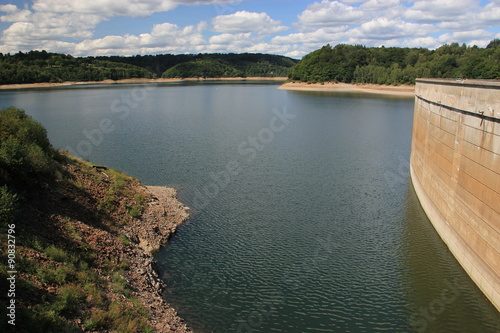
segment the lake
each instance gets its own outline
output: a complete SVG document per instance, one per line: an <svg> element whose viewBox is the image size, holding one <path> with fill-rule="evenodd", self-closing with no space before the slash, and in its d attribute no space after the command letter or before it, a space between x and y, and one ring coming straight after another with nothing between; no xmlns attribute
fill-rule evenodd
<svg viewBox="0 0 500 333"><path fill-rule="evenodd" d="M154 85L102 85L9 91L0 91L0 107L14 105L22 108L44 125L54 146L96 163L119 169L149 185L165 185L178 189L180 200L191 207L192 217L156 256L161 275L168 286L165 297L196 332L499 332L500 315L470 279L438 236L420 206L408 176L413 114L413 99L380 97L366 94L297 92L278 90L276 84L260 82L208 82L202 83L185 83Z"/></svg>

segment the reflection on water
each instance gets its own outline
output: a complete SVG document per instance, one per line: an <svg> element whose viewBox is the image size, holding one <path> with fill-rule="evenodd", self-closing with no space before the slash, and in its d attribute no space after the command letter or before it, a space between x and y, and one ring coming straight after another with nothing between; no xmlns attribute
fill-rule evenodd
<svg viewBox="0 0 500 333"><path fill-rule="evenodd" d="M408 187L405 218L402 222L405 226L402 237L405 241L401 258L406 271L405 275L407 280L406 285L409 309L413 309L408 319L412 329L418 332L500 332L500 315L465 272L439 237L421 207L413 187Z"/></svg>

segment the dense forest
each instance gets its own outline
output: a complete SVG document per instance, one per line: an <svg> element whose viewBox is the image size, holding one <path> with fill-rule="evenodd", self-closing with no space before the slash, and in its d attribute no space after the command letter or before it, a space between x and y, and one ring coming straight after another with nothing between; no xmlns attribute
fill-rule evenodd
<svg viewBox="0 0 500 333"><path fill-rule="evenodd" d="M180 78L197 77L287 77L291 67L299 61L284 56L264 54L253 54L249 53L237 54L232 53L226 54L214 53L216 54L196 54L172 55L168 54L160 55L153 55L126 57L98 57L97 60L106 60L116 62L121 62L141 67L150 71L158 77L176 77Z"/></svg>
<svg viewBox="0 0 500 333"><path fill-rule="evenodd" d="M145 69L133 65L89 58L76 58L69 55L50 53L43 51L31 51L26 53L20 52L13 55L0 53L0 84L12 84L71 81L99 81L107 79L111 79L116 80L130 78L152 78L153 74Z"/></svg>
<svg viewBox="0 0 500 333"><path fill-rule="evenodd" d="M14 54L0 54L0 84L12 84L75 81L99 81L107 79L117 80L121 79L136 78L175 77L181 78L194 77L236 77L263 76L267 77L288 76L290 69L297 61L283 56L260 54L209 54L187 55L156 55L124 57L117 56L107 57L87 57L81 58L43 51L31 51L25 53L21 52Z"/></svg>
<svg viewBox="0 0 500 333"><path fill-rule="evenodd" d="M324 82L366 83L400 85L398 84L414 84L416 78L450 78L481 79L500 79L500 40L496 39L485 48L480 48L476 46L470 47L456 43L442 46L434 51L423 48L408 48L388 47L370 48L359 45L354 46L341 44L334 47L327 45L303 57L301 61L293 67L289 75L289 79L313 83Z"/></svg>

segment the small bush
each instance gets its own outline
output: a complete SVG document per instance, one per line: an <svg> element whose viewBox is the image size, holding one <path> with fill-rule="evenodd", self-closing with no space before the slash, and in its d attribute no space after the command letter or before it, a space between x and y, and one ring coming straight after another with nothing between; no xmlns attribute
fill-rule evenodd
<svg viewBox="0 0 500 333"><path fill-rule="evenodd" d="M95 308L94 307L91 311L91 315L89 319L85 321L85 325L87 329L91 330L106 329L109 327L109 320L107 314L107 312L103 310Z"/></svg>
<svg viewBox="0 0 500 333"><path fill-rule="evenodd" d="M129 211L130 216L134 218L140 218L142 214L141 209L136 207L131 207Z"/></svg>
<svg viewBox="0 0 500 333"><path fill-rule="evenodd" d="M44 252L48 257L56 261L63 262L67 261L68 259L68 254L62 249L58 248L53 245L47 247Z"/></svg>
<svg viewBox="0 0 500 333"><path fill-rule="evenodd" d="M69 284L64 286L59 290L59 294L56 301L53 306L59 313L71 313L75 312L79 303L85 299L85 292L81 285L73 284Z"/></svg>
<svg viewBox="0 0 500 333"><path fill-rule="evenodd" d="M56 267L52 265L46 265L41 267L37 270L37 274L41 281L48 284L52 284L61 285L68 282L73 281L76 274L75 267L71 264L67 264Z"/></svg>
<svg viewBox="0 0 500 333"><path fill-rule="evenodd" d="M54 157L58 155L49 142L46 131L41 124L37 122L27 115L24 110L13 107L0 109L0 169L4 178L4 181L29 185L35 180L48 177L53 177L55 173Z"/></svg>

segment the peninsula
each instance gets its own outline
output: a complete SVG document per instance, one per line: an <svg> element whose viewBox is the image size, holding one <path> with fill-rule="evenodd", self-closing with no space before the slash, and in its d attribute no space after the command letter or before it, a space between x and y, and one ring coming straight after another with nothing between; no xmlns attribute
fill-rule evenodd
<svg viewBox="0 0 500 333"><path fill-rule="evenodd" d="M67 153L54 150L47 138L45 129L22 110L12 107L0 110L0 215L2 234L2 255L10 260L2 262L1 279L5 281L10 273L10 322L2 321L2 331L6 331L14 324L17 331L43 332L58 331L93 332L97 331L130 332L175 332L182 333L191 331L162 296L164 285L154 268L156 262L151 254L167 242L178 226L189 218L188 208L176 200L176 190L164 187L146 186L118 171L95 165L73 157Z"/></svg>

